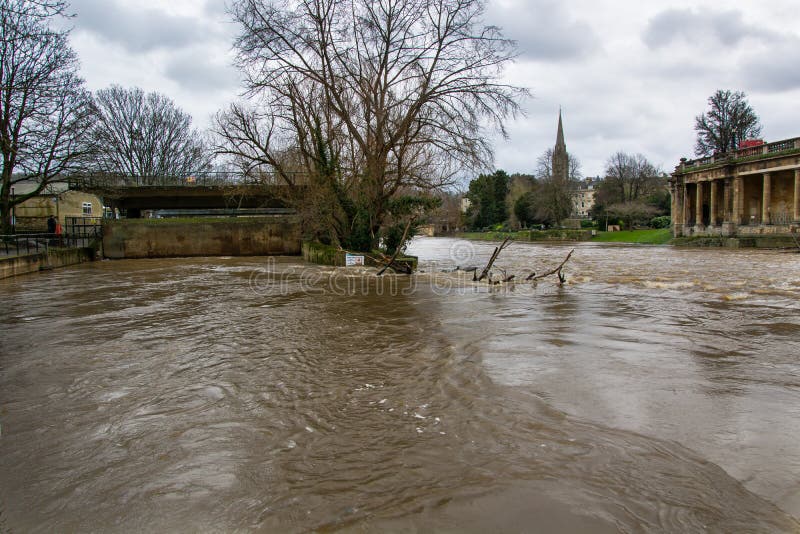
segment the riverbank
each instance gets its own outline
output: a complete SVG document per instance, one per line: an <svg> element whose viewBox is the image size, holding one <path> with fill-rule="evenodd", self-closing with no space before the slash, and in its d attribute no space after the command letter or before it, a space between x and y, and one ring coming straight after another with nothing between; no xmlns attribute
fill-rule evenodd
<svg viewBox="0 0 800 534"><path fill-rule="evenodd" d="M456 236L465 239L487 241L501 241L507 237L514 240L534 242L573 241L643 244L658 245L669 244L672 239L670 228L653 229L611 232L594 231L594 236L592 230L573 230L567 229L541 230L524 230L513 232L464 232Z"/></svg>

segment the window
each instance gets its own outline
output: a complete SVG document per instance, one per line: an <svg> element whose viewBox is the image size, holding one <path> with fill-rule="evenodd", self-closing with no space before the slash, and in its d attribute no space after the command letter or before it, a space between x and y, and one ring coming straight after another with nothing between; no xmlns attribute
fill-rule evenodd
<svg viewBox="0 0 800 534"><path fill-rule="evenodd" d="M82 205L82 212L84 216L88 216L92 215L92 203L90 202L83 202Z"/></svg>

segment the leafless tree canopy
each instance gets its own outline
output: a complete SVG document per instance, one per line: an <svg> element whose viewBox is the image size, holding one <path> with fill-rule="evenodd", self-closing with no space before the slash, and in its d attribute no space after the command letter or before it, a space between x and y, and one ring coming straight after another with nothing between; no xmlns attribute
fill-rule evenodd
<svg viewBox="0 0 800 534"><path fill-rule="evenodd" d="M98 149L97 167L99 171L140 177L145 184L168 177L182 177L193 173L205 171L210 165L210 149L206 147L199 133L191 127L191 117L176 106L170 98L155 92L145 94L141 88L112 87L97 91L95 95L96 121L92 129L92 137Z"/></svg>
<svg viewBox="0 0 800 534"><path fill-rule="evenodd" d="M57 177L68 173L85 164L89 148L83 140L91 110L90 98L77 74L78 62L75 54L68 44L66 32L51 29L48 24L52 17L60 15L66 6L61 2L14 0L0 0L0 150L2 154L2 182L0 186L0 213L5 230L10 226L11 208L38 193ZM23 180L33 180L39 185L29 194L11 197L11 187Z"/></svg>
<svg viewBox="0 0 800 534"><path fill-rule="evenodd" d="M623 152L617 152L608 159L606 166L606 185L614 192L615 202L626 202L639 200L653 193L659 186L661 171L651 163L641 154L630 154Z"/></svg>
<svg viewBox="0 0 800 534"><path fill-rule="evenodd" d="M548 148L537 158L535 172L535 176L539 179L545 179L553 175L552 166L553 152L553 148ZM570 180L575 181L582 179L582 173L580 160L568 152L567 156L568 164L568 175Z"/></svg>
<svg viewBox="0 0 800 534"><path fill-rule="evenodd" d="M366 217L373 236L379 227L391 198L404 186L428 189L450 183L459 169L488 167L493 154L483 128L494 127L504 134L504 121L519 111L517 100L525 91L497 82L500 70L513 54L512 43L502 38L497 28L482 26L483 3L475 0L277 0L237 0L231 11L243 30L236 42L239 64L245 74L250 96L257 97L260 107L235 106L218 117L218 131L226 141L221 151L253 167L273 169L286 184L297 185L299 175L324 189L321 199L335 199L324 211L345 231L357 212Z"/></svg>

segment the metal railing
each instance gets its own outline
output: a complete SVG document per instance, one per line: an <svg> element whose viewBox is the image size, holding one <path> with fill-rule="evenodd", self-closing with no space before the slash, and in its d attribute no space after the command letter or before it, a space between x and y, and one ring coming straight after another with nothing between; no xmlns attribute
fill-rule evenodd
<svg viewBox="0 0 800 534"><path fill-rule="evenodd" d="M287 185L285 179L280 175L274 172L241 173L237 172L216 172L202 172L174 175L145 176L141 175L129 175L105 173L89 173L72 175L67 180L69 189L93 189L131 187L221 187L260 185L275 186ZM308 181L306 173L286 173L295 185L306 185Z"/></svg>
<svg viewBox="0 0 800 534"><path fill-rule="evenodd" d="M102 237L101 219L88 217L65 217L64 231L60 234L56 233L24 233L0 235L0 256L13 256L46 252L50 247L63 248L70 248L89 247L96 240Z"/></svg>
<svg viewBox="0 0 800 534"><path fill-rule="evenodd" d="M65 237L54 234L38 233L40 234L22 234L0 235L0 256L13 256L43 252L47 251L49 247L63 247L67 246Z"/></svg>
<svg viewBox="0 0 800 534"><path fill-rule="evenodd" d="M98 217L65 217L64 232L72 246L85 247L90 246L93 241L102 237L102 218Z"/></svg>
<svg viewBox="0 0 800 534"><path fill-rule="evenodd" d="M788 225L794 222L793 214L788 211L779 211L777 212L772 212L771 217L771 223L774 225Z"/></svg>

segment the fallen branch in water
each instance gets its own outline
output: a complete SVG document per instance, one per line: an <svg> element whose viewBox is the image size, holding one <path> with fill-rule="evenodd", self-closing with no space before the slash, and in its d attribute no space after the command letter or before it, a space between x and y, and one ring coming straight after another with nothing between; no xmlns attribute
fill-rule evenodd
<svg viewBox="0 0 800 534"><path fill-rule="evenodd" d="M393 269L397 272L398 268L393 265L402 248L402 244L404 244L411 225L413 221L409 220L405 228L400 241L394 252L394 253L388 261L383 260L386 264L377 274L377 276L381 276L386 270L386 269L391 267ZM411 274L411 270L412 269L408 268L403 270L405 270L407 274Z"/></svg>
<svg viewBox="0 0 800 534"><path fill-rule="evenodd" d="M508 275L506 270L504 269L499 269L503 276L502 278L502 282L505 283L511 282L515 277L515 275L514 274Z"/></svg>
<svg viewBox="0 0 800 534"><path fill-rule="evenodd" d="M574 249L569 252L566 258L562 261L560 265L553 269L545 273L538 275L534 272L529 275L525 280L528 281L536 281L544 278L553 274L557 274L559 279L559 284L562 285L565 283L566 279L562 272L563 267L567 263L574 251Z"/></svg>
<svg viewBox="0 0 800 534"><path fill-rule="evenodd" d="M473 278L473 281L480 281L484 279L488 274L493 264L499 255L500 252L510 244L510 238L506 237L499 247L496 247L488 263L479 276Z"/></svg>

